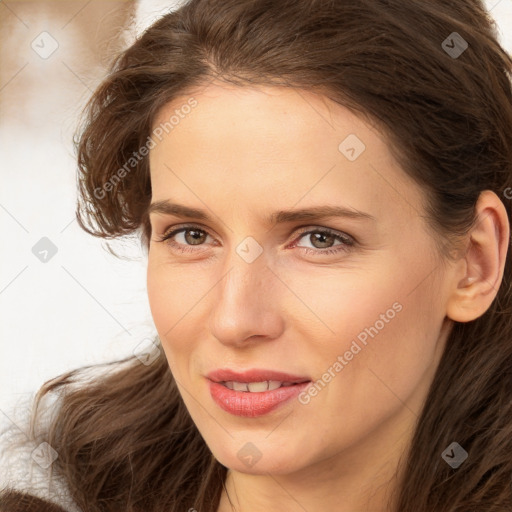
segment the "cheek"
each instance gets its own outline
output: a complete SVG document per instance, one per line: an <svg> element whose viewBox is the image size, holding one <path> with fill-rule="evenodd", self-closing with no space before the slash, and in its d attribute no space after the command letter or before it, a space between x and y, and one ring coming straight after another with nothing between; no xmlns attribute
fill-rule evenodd
<svg viewBox="0 0 512 512"><path fill-rule="evenodd" d="M182 309L183 301L183 293L186 293L187 288L180 284L180 273L177 271L169 271L165 264L158 263L156 257L149 260L147 272L147 287L148 299L153 320L167 358L170 365L173 358L174 360L174 352L178 348L173 340L179 339L176 335L179 328L179 320L183 315Z"/></svg>
<svg viewBox="0 0 512 512"><path fill-rule="evenodd" d="M440 352L443 347L441 343L440 334L444 317L437 301L439 295L433 293L425 286L402 298L401 302L403 309L397 316L382 332L381 339L372 345L374 350L369 359L368 364L389 388L389 390L405 400L412 392L422 379L433 375L439 361Z"/></svg>
<svg viewBox="0 0 512 512"><path fill-rule="evenodd" d="M162 255L157 252L150 254L147 271L147 290L150 307L155 324L158 330L169 331L187 311L191 309L194 298L198 292L199 280L193 280L193 272L177 267L166 261Z"/></svg>
<svg viewBox="0 0 512 512"><path fill-rule="evenodd" d="M367 269L362 267L336 270L328 269L315 269L314 275L302 275L297 272L286 276L282 279L293 283L293 290L302 300L301 313L300 317L296 314L299 310L296 304L292 310L292 305L297 302L295 295L290 298L288 312L295 311L295 317L290 319L294 326L299 326L304 331L302 339L312 349L323 356L329 354L336 355L341 354L350 349L352 340L357 338L363 342L369 335L366 330L377 324L378 332L384 332L400 315L400 297L404 295L401 291L399 283L391 277L394 273L388 268Z"/></svg>
<svg viewBox="0 0 512 512"><path fill-rule="evenodd" d="M181 355L188 356L196 346L196 341L204 337L200 330L204 322L197 318L204 313L208 300L207 292L212 286L207 279L198 278L198 273L191 270L172 266L169 262L163 261L161 257L155 256L149 259L147 271L147 287L148 299L153 320L168 360L170 364Z"/></svg>
<svg viewBox="0 0 512 512"><path fill-rule="evenodd" d="M431 376L437 365L441 346L438 342L444 317L442 292L433 281L434 274L427 278L436 267L430 258L412 260L410 252L407 257L399 258L382 259L378 267L351 270L339 274L339 278L318 280L314 283L304 280L301 287L299 282L295 281L297 293L307 298L307 305L318 314L324 326L317 320L304 333L303 339L317 340L315 347L304 345L304 351L309 353L312 366L316 371L316 377L328 381L334 372L335 376L321 393L326 400L329 395L344 396L343 401L349 401L352 408L372 407L377 398L383 406L388 407L392 401L400 406L400 399L406 400L422 382ZM322 340L319 336L319 327L325 334Z"/></svg>
<svg viewBox="0 0 512 512"><path fill-rule="evenodd" d="M347 307L338 324L340 332L346 327L347 336L343 335L337 346L331 345L331 352L328 359L332 363L341 355L343 361L332 388L326 395L342 404L338 414L343 417L355 412L354 418L368 423L377 422L407 405L410 411L419 414L424 396L439 362L440 350L439 337L443 316L436 306L436 295L427 287L419 287L411 294L411 286L404 288L396 285L382 288L383 292L377 287L365 289L368 299L365 306L346 303Z"/></svg>
<svg viewBox="0 0 512 512"><path fill-rule="evenodd" d="M169 289L168 284L165 280L165 276L163 272L159 271L158 267L150 258L147 271L147 289L148 299L152 316L156 327L161 335L164 328L164 323L168 322L168 314L174 310L172 300L175 295L168 292ZM166 327L169 329L170 325Z"/></svg>

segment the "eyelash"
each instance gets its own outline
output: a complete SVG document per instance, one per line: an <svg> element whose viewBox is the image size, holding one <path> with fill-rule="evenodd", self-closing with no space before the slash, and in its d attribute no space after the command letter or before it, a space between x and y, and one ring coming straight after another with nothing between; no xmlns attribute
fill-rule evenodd
<svg viewBox="0 0 512 512"><path fill-rule="evenodd" d="M329 248L325 249L314 249L307 247L298 247L295 242L293 246L298 248L307 254L311 254L316 256L321 255L326 255L337 254L349 250L349 248L355 245L355 240L350 236L335 231L328 228L319 228L300 232L298 236L299 240L306 235L314 233L319 233L333 236L343 243L338 245L337 244L338 249ZM183 246L183 244L179 244L171 240L172 237L181 232L185 232L189 230L194 230L209 234L206 230L198 226L192 225L186 225L171 231L157 238L157 242L165 242L177 250L182 253L192 253L197 252L197 250L188 248L192 246Z"/></svg>

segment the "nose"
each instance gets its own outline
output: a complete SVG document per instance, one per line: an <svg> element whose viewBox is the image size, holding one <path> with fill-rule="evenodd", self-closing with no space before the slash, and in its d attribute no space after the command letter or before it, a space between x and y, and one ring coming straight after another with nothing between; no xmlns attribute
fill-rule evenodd
<svg viewBox="0 0 512 512"><path fill-rule="evenodd" d="M255 341L271 340L279 337L284 327L284 321L279 301L279 281L268 267L264 258L261 256L251 263L246 263L235 254L231 260L229 270L216 287L215 304L210 317L210 329L213 336L223 344L238 347L253 345Z"/></svg>

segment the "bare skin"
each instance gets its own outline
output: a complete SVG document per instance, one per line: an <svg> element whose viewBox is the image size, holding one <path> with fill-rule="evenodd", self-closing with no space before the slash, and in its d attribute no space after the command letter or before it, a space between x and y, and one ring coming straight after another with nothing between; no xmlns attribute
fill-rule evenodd
<svg viewBox="0 0 512 512"><path fill-rule="evenodd" d="M443 263L432 234L424 223L424 193L392 159L385 137L345 108L309 92L274 87L244 88L214 83L192 95L198 103L150 152L152 202L167 200L206 211L210 220L151 213L153 231L148 260L148 294L153 318L171 368L190 414L215 457L230 470L217 512L301 511L374 512L392 511L392 496L401 474L399 459L405 454L441 356L453 321L469 321L483 314L490 305L502 280L509 230L505 208L496 195L488 191L481 195L477 209L480 220L466 241L473 246L465 257ZM206 373L217 368L278 370L322 380L326 384L319 391L285 403L268 414L255 418L239 417L221 409L210 396ZM272 224L265 220L272 212L323 206L337 206L368 214L362 217L326 217ZM255 240L261 254L249 264L236 249L249 236ZM166 120L190 98L185 95L163 109L154 127ZM366 146L360 154L338 147L352 133ZM261 457L252 465L237 454L250 441ZM164 242L156 241L171 230L193 225ZM320 234L329 228L335 236Z"/></svg>

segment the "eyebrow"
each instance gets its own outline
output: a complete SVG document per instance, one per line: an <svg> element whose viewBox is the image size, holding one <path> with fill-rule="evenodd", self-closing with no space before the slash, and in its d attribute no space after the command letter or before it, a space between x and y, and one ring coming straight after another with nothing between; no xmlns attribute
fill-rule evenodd
<svg viewBox="0 0 512 512"><path fill-rule="evenodd" d="M362 220L371 220L376 221L375 217L367 213L351 208L327 205L293 210L282 210L274 212L264 219L267 224L278 224L296 221L306 221L325 218L338 217ZM152 214L161 214L208 221L212 221L212 218L206 211L171 202L167 200L151 203L148 209L148 215Z"/></svg>

